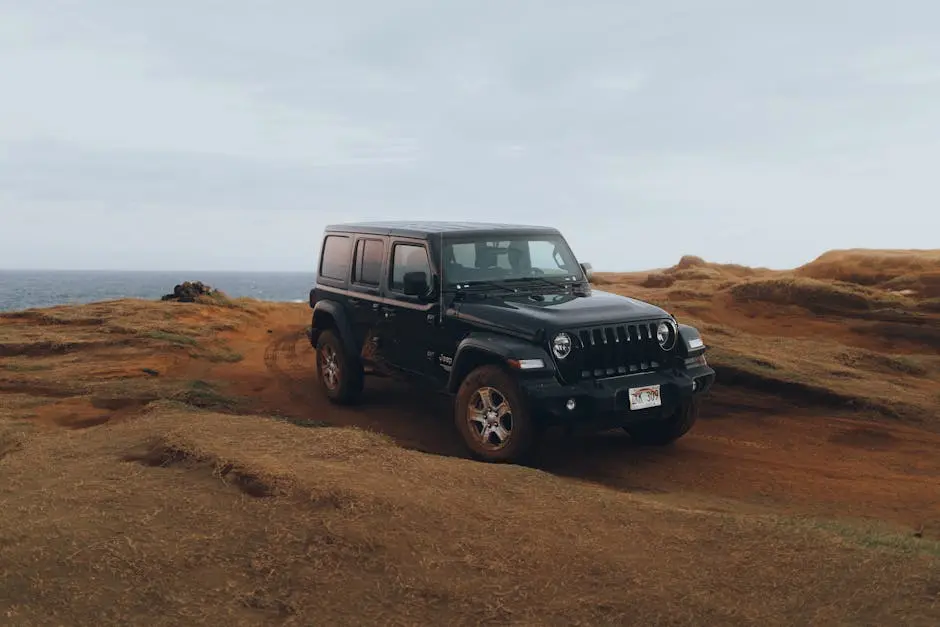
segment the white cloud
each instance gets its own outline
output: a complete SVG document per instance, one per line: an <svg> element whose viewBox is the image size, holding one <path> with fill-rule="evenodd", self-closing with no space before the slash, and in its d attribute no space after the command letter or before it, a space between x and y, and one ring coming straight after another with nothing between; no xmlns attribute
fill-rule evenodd
<svg viewBox="0 0 940 627"><path fill-rule="evenodd" d="M614 73L612 72L599 74L595 76L592 82L596 89L607 90L617 92L634 92L639 90L645 85L648 80L648 76L646 72L640 71L634 71L630 72Z"/></svg>
<svg viewBox="0 0 940 627"><path fill-rule="evenodd" d="M398 136L331 111L299 108L266 99L264 93L250 84L238 85L195 80L161 71L159 61L142 54L123 56L89 41L83 46L50 43L30 47L25 20L19 19L19 39L0 40L0 141L52 140L120 151L179 151L294 162L318 167L364 163L413 161L419 148L413 138Z"/></svg>
<svg viewBox="0 0 940 627"><path fill-rule="evenodd" d="M935 85L940 83L940 42L935 39L926 43L908 42L887 46L878 47L861 55L854 64L857 71L863 79L876 83L893 85L916 86Z"/></svg>

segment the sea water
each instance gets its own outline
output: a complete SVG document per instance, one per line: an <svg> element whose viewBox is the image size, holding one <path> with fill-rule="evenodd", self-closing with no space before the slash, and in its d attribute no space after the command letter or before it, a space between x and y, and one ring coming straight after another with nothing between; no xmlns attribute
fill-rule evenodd
<svg viewBox="0 0 940 627"><path fill-rule="evenodd" d="M174 286L185 281L200 281L224 292L231 297L249 297L267 301L306 302L316 279L313 273L238 272L110 271L58 271L0 270L0 312L65 304L74 304L125 298L139 298L159 300L164 294L172 293Z"/></svg>

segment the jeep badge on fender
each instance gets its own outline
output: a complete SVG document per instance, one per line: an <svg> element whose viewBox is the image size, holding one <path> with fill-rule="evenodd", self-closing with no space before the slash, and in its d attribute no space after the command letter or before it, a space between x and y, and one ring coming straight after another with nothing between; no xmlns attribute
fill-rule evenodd
<svg viewBox="0 0 940 627"><path fill-rule="evenodd" d="M696 421L699 400L716 378L705 357L706 346L695 328L682 324L661 308L638 300L592 289L590 264L578 262L560 231L548 227L446 222L378 222L333 225L325 228L316 282L309 299L313 312L310 340L316 351L317 377L326 395L337 404L359 400L367 372L376 372L452 394L456 427L475 458L487 461L519 462L531 451L541 428L554 425L605 428L621 426L640 444L665 445L685 435Z"/></svg>

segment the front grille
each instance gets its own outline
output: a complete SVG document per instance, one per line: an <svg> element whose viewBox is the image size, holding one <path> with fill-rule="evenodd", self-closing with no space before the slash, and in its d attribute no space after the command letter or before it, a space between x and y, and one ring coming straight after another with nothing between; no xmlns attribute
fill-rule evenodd
<svg viewBox="0 0 940 627"><path fill-rule="evenodd" d="M581 343L578 349L578 370L581 379L598 378L654 371L669 362L670 354L661 348L656 337L656 328L660 321L610 325L580 329L576 334Z"/></svg>

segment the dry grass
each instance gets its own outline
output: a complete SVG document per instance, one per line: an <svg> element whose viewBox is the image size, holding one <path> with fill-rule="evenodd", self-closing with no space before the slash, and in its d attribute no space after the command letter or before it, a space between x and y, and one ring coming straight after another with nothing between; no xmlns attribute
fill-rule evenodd
<svg viewBox="0 0 940 627"><path fill-rule="evenodd" d="M932 271L923 273L902 275L885 282L884 288L897 293L912 295L917 295L935 300L940 298L940 271Z"/></svg>
<svg viewBox="0 0 940 627"><path fill-rule="evenodd" d="M639 284L643 287L650 288L668 288L679 282L687 283L720 282L753 276L763 271L734 264L718 264L706 262L699 257L686 255L676 265L666 269L646 274ZM609 284L617 282L609 280Z"/></svg>
<svg viewBox="0 0 940 627"><path fill-rule="evenodd" d="M133 422L86 431L74 438L36 438L0 462L8 481L2 494L4 614L19 625L53 622L85 625L93 615L98 623L195 624L476 624L494 622L505 624L775 624L849 622L927 624L940 619L940 609L932 600L940 583L935 544L893 540L870 542L869 531L784 517L723 514L666 504L656 499L562 479L528 468L488 466L403 450L379 435L347 429L303 429L281 422L202 413L163 402Z"/></svg>
<svg viewBox="0 0 940 627"><path fill-rule="evenodd" d="M909 262L895 262L901 275L865 284L685 259L650 283L648 273L597 276L595 284L664 305L703 330L721 384L712 395L707 416L679 446L664 451L628 448L616 437L599 438L567 461L560 455L541 468L484 465L447 455L450 429L424 397L385 383L364 407L342 410L325 404L311 384L312 357L301 332L310 319L306 307L239 301L188 304L123 301L0 315L0 623L9 624L690 624L939 624L940 611L940 464L933 453L940 444L940 359L929 333L940 328L930 299L892 289L918 271Z"/></svg>
<svg viewBox="0 0 940 627"><path fill-rule="evenodd" d="M84 428L131 415L154 400L167 399L224 411L235 411L245 406L238 398L244 392L234 390L223 381L202 381L199 365L238 363L243 356L229 347L223 334L263 324L258 317L269 311L268 304L239 301L230 305L218 302L194 304L127 300L0 314L0 398L21 394L56 399L45 414L47 423L73 428Z"/></svg>
<svg viewBox="0 0 940 627"><path fill-rule="evenodd" d="M815 260L795 270L797 275L824 280L830 280L846 282L869 286L881 286L895 282L902 284L909 281L917 282L922 278L936 286L937 275L940 271L940 250L877 250L853 249L827 252Z"/></svg>
<svg viewBox="0 0 940 627"><path fill-rule="evenodd" d="M675 283L676 279L674 276L663 272L658 272L654 273L650 273L645 280L643 284L644 287L655 288L659 288L670 287Z"/></svg>
<svg viewBox="0 0 940 627"><path fill-rule="evenodd" d="M936 400L931 393L934 386L932 380L924 377L929 373L936 377L940 358L897 356L869 353L856 349L848 351L838 343L787 338L764 338L760 343L732 335L713 338L710 361L725 384L740 385L783 396L792 401L803 404L849 409L863 415L872 413L877 417L887 417L939 429ZM814 359L806 359L806 354L812 354Z"/></svg>
<svg viewBox="0 0 940 627"><path fill-rule="evenodd" d="M735 299L745 303L755 301L759 301L782 305L792 305L802 307L812 312L822 314L842 314L869 311L881 308L899 307L909 303L905 299L847 283L840 283L795 277L781 277L783 278L759 279L742 282L732 286L729 291Z"/></svg>
<svg viewBox="0 0 940 627"><path fill-rule="evenodd" d="M200 350L189 353L192 357L200 359L206 359L212 362L218 362L233 363L241 361L244 358L242 354L225 347L216 349Z"/></svg>
<svg viewBox="0 0 940 627"><path fill-rule="evenodd" d="M940 429L940 405L934 391L940 384L937 353L940 348L940 318L931 298L912 293L897 293L900 283L926 285L932 282L940 252L868 251L836 251L790 273L709 263L697 257L683 257L675 267L647 275L610 275L610 290L637 296L676 312L680 319L700 327L712 349L710 359L724 382L775 393L805 403L852 409L860 413L897 418Z"/></svg>

